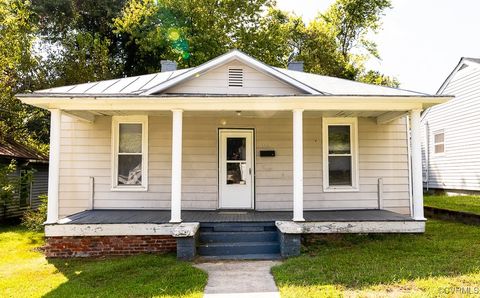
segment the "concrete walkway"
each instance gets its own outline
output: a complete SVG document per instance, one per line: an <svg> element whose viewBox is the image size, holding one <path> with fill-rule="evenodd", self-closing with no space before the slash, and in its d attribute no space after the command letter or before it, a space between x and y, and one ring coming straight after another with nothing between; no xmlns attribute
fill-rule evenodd
<svg viewBox="0 0 480 298"><path fill-rule="evenodd" d="M216 298L220 297L237 298L255 297L262 298L279 298L280 296L272 275L270 274L271 267L281 263L278 261L218 261L220 262L199 263L194 266L207 272L209 277L204 296L206 298Z"/></svg>

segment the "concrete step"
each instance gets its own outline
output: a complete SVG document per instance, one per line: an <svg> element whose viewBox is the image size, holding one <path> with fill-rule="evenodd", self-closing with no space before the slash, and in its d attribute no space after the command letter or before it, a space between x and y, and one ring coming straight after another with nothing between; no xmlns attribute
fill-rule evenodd
<svg viewBox="0 0 480 298"><path fill-rule="evenodd" d="M280 246L278 241L271 241L269 242L264 241L260 242L234 242L212 243L201 244L198 248L199 255L206 256L217 256L236 255L259 254L278 254L280 251Z"/></svg>
<svg viewBox="0 0 480 298"><path fill-rule="evenodd" d="M201 232L199 239L201 243L207 243L230 242L269 242L278 240L278 232L274 231L250 231L246 232Z"/></svg>

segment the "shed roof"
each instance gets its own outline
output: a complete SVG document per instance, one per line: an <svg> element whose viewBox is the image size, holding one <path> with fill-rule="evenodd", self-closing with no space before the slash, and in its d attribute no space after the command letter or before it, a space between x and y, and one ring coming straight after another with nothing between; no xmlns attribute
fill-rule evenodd
<svg viewBox="0 0 480 298"><path fill-rule="evenodd" d="M48 161L48 157L34 149L27 146L19 143L15 141L6 139L0 139L0 157L6 158L17 159L29 160L38 161Z"/></svg>

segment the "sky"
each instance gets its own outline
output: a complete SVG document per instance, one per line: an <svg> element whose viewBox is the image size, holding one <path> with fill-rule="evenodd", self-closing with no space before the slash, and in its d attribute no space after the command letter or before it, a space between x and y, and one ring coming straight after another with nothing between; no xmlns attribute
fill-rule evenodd
<svg viewBox="0 0 480 298"><path fill-rule="evenodd" d="M367 67L397 78L401 84L400 88L434 94L462 57L469 57L480 58L480 0L392 0L393 8L386 11L382 21L382 30L371 38L377 43L381 61L374 58L367 62ZM277 0L278 8L292 12L302 17L307 24L320 12L325 11L335 0Z"/></svg>

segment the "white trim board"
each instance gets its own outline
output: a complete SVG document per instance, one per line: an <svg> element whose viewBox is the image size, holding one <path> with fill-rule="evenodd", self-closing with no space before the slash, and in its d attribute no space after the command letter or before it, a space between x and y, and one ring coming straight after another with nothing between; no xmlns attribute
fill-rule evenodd
<svg viewBox="0 0 480 298"><path fill-rule="evenodd" d="M170 223L162 224L147 224L143 223L139 224L60 224L50 224L45 226L45 237L63 237L86 236L127 236L160 235L170 235L174 237L193 237L196 233L199 227L199 223L191 223L172 224Z"/></svg>
<svg viewBox="0 0 480 298"><path fill-rule="evenodd" d="M280 221L276 221L275 223L280 232L288 234L319 234L342 233L425 233L425 221L413 221L361 221L337 222L333 221L329 222L302 222Z"/></svg>

